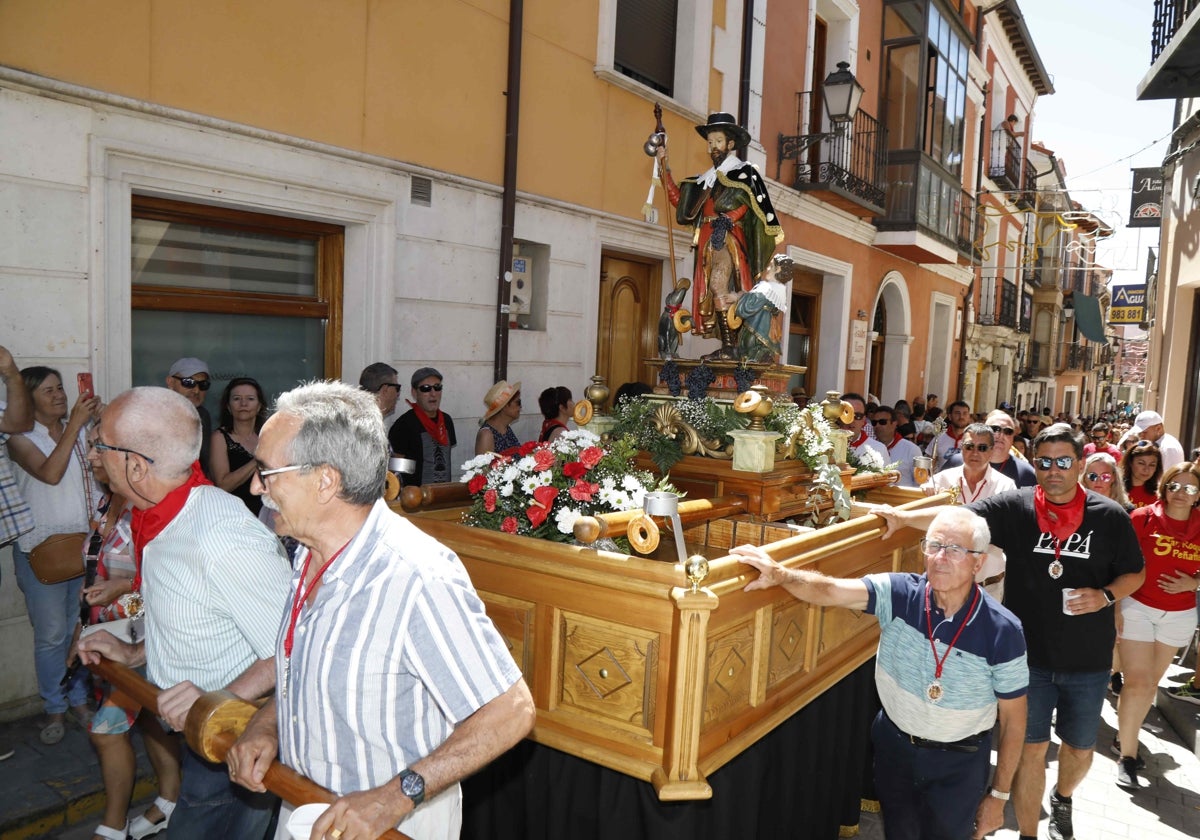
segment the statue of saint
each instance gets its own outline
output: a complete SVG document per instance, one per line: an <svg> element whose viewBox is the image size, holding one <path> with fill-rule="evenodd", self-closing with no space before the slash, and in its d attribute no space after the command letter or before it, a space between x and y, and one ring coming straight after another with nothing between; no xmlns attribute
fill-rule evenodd
<svg viewBox="0 0 1200 840"><path fill-rule="evenodd" d="M735 151L749 142L749 135L728 112L710 114L707 123L696 127L697 132L706 139L713 167L704 173L684 179L678 186L672 178L665 143L655 152L663 166L663 179L670 202L677 208L677 221L696 227L693 290L693 334L720 338L721 348L704 358L737 360L737 335L728 318L739 294L750 291L767 266L777 245L782 243L784 237L763 180L755 168L738 157Z"/></svg>

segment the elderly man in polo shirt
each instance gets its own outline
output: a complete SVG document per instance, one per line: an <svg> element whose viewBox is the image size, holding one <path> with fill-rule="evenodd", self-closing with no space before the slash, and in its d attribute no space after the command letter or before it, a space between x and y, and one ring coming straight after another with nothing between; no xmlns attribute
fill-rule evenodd
<svg viewBox="0 0 1200 840"><path fill-rule="evenodd" d="M369 394L334 381L305 385L279 396L274 416L263 426L255 456L260 468L252 487L278 515L277 529L305 546L297 558L290 602L277 637L277 695L254 717L227 757L231 776L253 790L262 790L263 775L274 757L337 793L339 798L314 824L311 836L350 840L374 838L393 826L418 840L458 838L462 819L459 781L517 743L533 727L534 707L522 676L455 554L387 507L381 499L387 465L387 443L379 412Z"/></svg>
<svg viewBox="0 0 1200 840"><path fill-rule="evenodd" d="M182 730L189 709L202 692L224 689L250 701L269 693L274 686L274 640L279 618L286 606L289 569L278 540L233 496L211 485L199 470L200 421L191 401L164 388L142 387L120 394L102 414L94 447L115 490L133 502L132 534L141 575L146 619L146 640L134 646L120 642L104 630L82 639L78 648L85 664L93 664L102 656L133 666L146 664L149 681L168 688L159 695L158 712L173 728ZM224 767L209 763L188 748L182 756L182 790L169 822L171 840L223 837L256 840L266 834L277 800L233 785Z"/></svg>
<svg viewBox="0 0 1200 840"><path fill-rule="evenodd" d="M1003 813L1020 756L1025 727L1028 676L1024 640L1018 619L973 582L991 538L985 521L964 508L943 508L930 525L922 545L926 566L925 574L876 573L860 579L835 579L813 571L783 567L759 547L740 546L731 553L761 573L746 590L781 586L798 599L820 606L841 606L874 614L882 627L875 680L883 708L871 729L875 752L875 777L887 840L958 840L978 838L1004 825ZM988 789L992 728L998 717L1000 728L996 768Z"/></svg>

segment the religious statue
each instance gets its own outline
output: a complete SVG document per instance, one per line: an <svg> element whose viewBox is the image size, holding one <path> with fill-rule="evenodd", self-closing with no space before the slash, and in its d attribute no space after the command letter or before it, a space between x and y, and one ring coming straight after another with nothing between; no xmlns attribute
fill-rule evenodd
<svg viewBox="0 0 1200 840"><path fill-rule="evenodd" d="M784 316L788 308L788 293L786 284L791 280L794 264L791 258L783 254L777 254L771 260L758 283L748 292L739 296L730 316L731 325L737 329L738 335L737 349L739 358L745 361L779 363Z"/></svg>
<svg viewBox="0 0 1200 840"><path fill-rule="evenodd" d="M706 124L695 127L698 133L706 139L713 168L676 185L671 174L664 137L655 154L663 165L664 182L669 200L677 209L677 222L696 227L692 322L692 334L720 338L721 348L703 358L733 360L739 359L737 336L729 317L740 293L750 292L767 266L777 245L783 242L783 233L769 198L764 180L753 166L741 160L735 152L749 142L749 135L728 112L711 113Z"/></svg>

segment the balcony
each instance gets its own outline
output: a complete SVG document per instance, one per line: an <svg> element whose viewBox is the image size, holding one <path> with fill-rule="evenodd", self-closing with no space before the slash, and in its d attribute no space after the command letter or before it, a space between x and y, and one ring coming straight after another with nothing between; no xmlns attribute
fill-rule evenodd
<svg viewBox="0 0 1200 840"><path fill-rule="evenodd" d="M1021 192L1016 196L1015 205L1022 210L1035 210L1037 195L1037 173L1032 163L1026 158L1021 164L1022 180Z"/></svg>
<svg viewBox="0 0 1200 840"><path fill-rule="evenodd" d="M815 193L819 199L862 218L871 217L883 212L886 192L886 139L884 126L860 108L849 126L835 132L803 134L806 118L812 114L813 92L797 93L797 135L779 135L776 179L781 180L783 161L796 160L796 173L790 184L797 190Z"/></svg>
<svg viewBox="0 0 1200 840"><path fill-rule="evenodd" d="M1200 5L1200 0L1155 0L1151 39L1151 67L1138 85L1137 96L1139 100L1190 98L1200 95L1200 59L1200 14L1194 13Z"/></svg>
<svg viewBox="0 0 1200 840"><path fill-rule="evenodd" d="M1051 375L1050 363L1052 345L1048 342L1030 341L1028 345L1026 371L1028 378L1037 377L1047 377Z"/></svg>
<svg viewBox="0 0 1200 840"><path fill-rule="evenodd" d="M1021 186L1021 146L1005 127L999 127L992 132L991 151L989 157L988 176L1004 190L1019 190Z"/></svg>
<svg viewBox="0 0 1200 840"><path fill-rule="evenodd" d="M1058 369L1060 373L1065 370L1078 371L1092 370L1094 357L1093 347L1089 346L1083 346L1077 343L1063 342L1058 345Z"/></svg>
<svg viewBox="0 0 1200 840"><path fill-rule="evenodd" d="M999 278L999 305L997 309L997 277L984 275L981 279L980 292L980 309L977 321L981 326L997 326L1017 328L1018 322L1016 284L1004 278Z"/></svg>
<svg viewBox="0 0 1200 840"><path fill-rule="evenodd" d="M982 261L982 248L986 230L986 221L978 211L976 198L967 191L961 191L960 201L957 214L957 230L956 239L959 252L966 254L973 254L975 261Z"/></svg>

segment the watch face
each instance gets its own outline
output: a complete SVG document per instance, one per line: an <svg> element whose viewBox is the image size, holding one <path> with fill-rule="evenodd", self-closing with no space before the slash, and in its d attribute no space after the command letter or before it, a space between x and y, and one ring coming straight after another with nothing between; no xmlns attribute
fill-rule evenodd
<svg viewBox="0 0 1200 840"><path fill-rule="evenodd" d="M401 787L404 794L415 801L420 797L423 797L425 785L422 777L414 772L408 772L401 780Z"/></svg>

